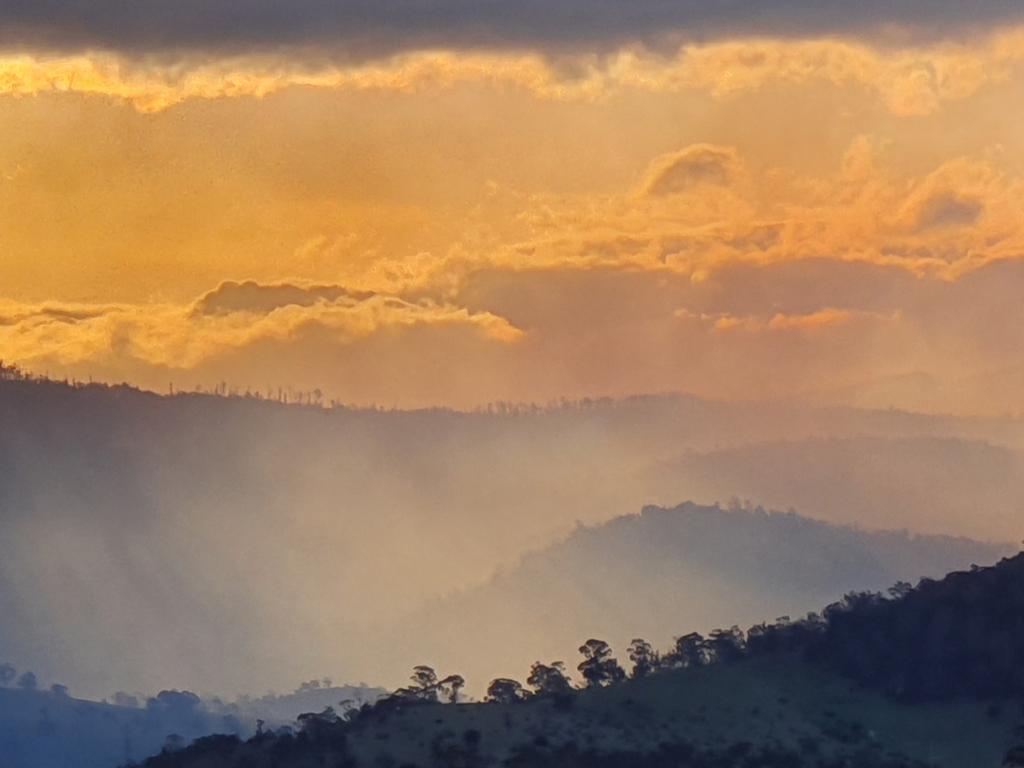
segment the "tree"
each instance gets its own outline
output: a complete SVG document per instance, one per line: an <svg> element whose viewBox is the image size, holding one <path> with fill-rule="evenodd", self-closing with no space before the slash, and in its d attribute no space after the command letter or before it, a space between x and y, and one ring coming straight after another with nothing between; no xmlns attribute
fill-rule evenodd
<svg viewBox="0 0 1024 768"><path fill-rule="evenodd" d="M14 666L9 663L0 664L0 687L7 687L16 678L16 670Z"/></svg>
<svg viewBox="0 0 1024 768"><path fill-rule="evenodd" d="M328 706L319 713L303 713L296 718L300 731L315 742L321 742L328 741L340 733L337 727L340 719L333 707Z"/></svg>
<svg viewBox="0 0 1024 768"><path fill-rule="evenodd" d="M703 665L707 659L708 648L705 639L698 633L690 633L677 638L674 647L667 657L674 666L694 667Z"/></svg>
<svg viewBox="0 0 1024 768"><path fill-rule="evenodd" d="M465 685L465 680L461 675L453 674L446 677L438 683L438 689L451 704L458 703L459 693Z"/></svg>
<svg viewBox="0 0 1024 768"><path fill-rule="evenodd" d="M658 654L648 642L640 638L632 639L627 655L633 664L632 677L638 679L646 676L655 670L658 666L660 659Z"/></svg>
<svg viewBox="0 0 1024 768"><path fill-rule="evenodd" d="M423 689L433 688L437 686L438 680L435 670L427 665L418 665L413 668L413 673L410 677L416 687Z"/></svg>
<svg viewBox="0 0 1024 768"><path fill-rule="evenodd" d="M487 689L486 696L487 701L502 704L508 704L523 700L527 697L527 693L521 684L515 680L504 678L498 678L491 681Z"/></svg>
<svg viewBox="0 0 1024 768"><path fill-rule="evenodd" d="M400 689L395 692L395 696L399 699L436 703L439 698L439 694L443 694L448 701L457 704L459 693L465 685L465 680L461 675L453 674L439 680L436 672L432 667L425 665L419 665L414 668L411 677L412 685Z"/></svg>
<svg viewBox="0 0 1024 768"><path fill-rule="evenodd" d="M891 598L895 600L903 599L913 592L913 586L909 583L905 581L899 581L887 590Z"/></svg>
<svg viewBox="0 0 1024 768"><path fill-rule="evenodd" d="M438 698L438 678L434 669L426 665L418 665L413 668L413 673L410 677L412 685L402 689L397 692L400 696L426 702L436 702Z"/></svg>
<svg viewBox="0 0 1024 768"><path fill-rule="evenodd" d="M732 662L742 658L744 650L744 634L736 625L728 629L717 629L712 631L707 644L715 660L722 662Z"/></svg>
<svg viewBox="0 0 1024 768"><path fill-rule="evenodd" d="M558 660L547 666L538 661L533 664L527 682L535 691L539 695L555 695L567 693L572 689L571 683L565 673L565 664Z"/></svg>
<svg viewBox="0 0 1024 768"><path fill-rule="evenodd" d="M38 686L38 682L35 674L29 671L27 671L20 676L17 681L17 686L23 690L36 690Z"/></svg>
<svg viewBox="0 0 1024 768"><path fill-rule="evenodd" d="M602 687L625 679L625 673L612 654L612 650L606 641L592 638L588 640L579 648L579 652L584 656L584 660L577 667L589 687Z"/></svg>

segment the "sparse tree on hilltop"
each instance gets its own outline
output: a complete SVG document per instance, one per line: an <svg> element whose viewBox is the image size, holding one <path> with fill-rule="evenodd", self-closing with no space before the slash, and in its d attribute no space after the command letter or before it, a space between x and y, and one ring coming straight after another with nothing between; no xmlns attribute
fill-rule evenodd
<svg viewBox="0 0 1024 768"><path fill-rule="evenodd" d="M715 660L728 663L740 659L744 654L745 641L744 634L736 625L728 629L717 629L712 631L707 644Z"/></svg>
<svg viewBox="0 0 1024 768"><path fill-rule="evenodd" d="M660 660L659 655L648 642L640 638L632 639L628 652L629 659L633 663L632 678L638 679L646 676L657 669Z"/></svg>
<svg viewBox="0 0 1024 768"><path fill-rule="evenodd" d="M490 683L487 689L487 701L495 703L508 704L523 700L527 697L527 692L519 682L515 680L504 678L497 678Z"/></svg>
<svg viewBox="0 0 1024 768"><path fill-rule="evenodd" d="M446 677L438 683L438 689L449 703L454 704L458 703L459 695L460 691L465 687L465 680L460 674L453 674Z"/></svg>
<svg viewBox="0 0 1024 768"><path fill-rule="evenodd" d="M30 671L26 671L17 679L17 686L23 690L36 690L38 686L38 681L35 674Z"/></svg>
<svg viewBox="0 0 1024 768"><path fill-rule="evenodd" d="M708 653L707 642L700 633L689 633L676 639L674 648L668 653L666 658L673 666L690 667L702 666L707 660Z"/></svg>
<svg viewBox="0 0 1024 768"><path fill-rule="evenodd" d="M439 682L436 672L432 667L425 665L418 665L413 668L413 673L410 677L412 685L402 689L397 692L400 696L427 702L436 702L438 698L438 690Z"/></svg>
<svg viewBox="0 0 1024 768"><path fill-rule="evenodd" d="M612 650L606 641L592 638L588 640L579 648L579 652L584 656L584 660L577 667L589 687L600 687L618 682L625 678L625 673L612 654Z"/></svg>
<svg viewBox="0 0 1024 768"><path fill-rule="evenodd" d="M563 662L557 660L548 666L538 661L533 664L527 682L535 691L539 695L555 695L571 692L572 686L565 672L565 666Z"/></svg>

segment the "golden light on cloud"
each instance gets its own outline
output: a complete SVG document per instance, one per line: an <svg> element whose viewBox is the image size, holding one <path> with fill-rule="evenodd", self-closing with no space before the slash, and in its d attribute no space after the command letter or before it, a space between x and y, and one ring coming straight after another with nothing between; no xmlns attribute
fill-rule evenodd
<svg viewBox="0 0 1024 768"><path fill-rule="evenodd" d="M411 303L396 297L374 296L355 301L341 299L334 301L318 300L304 306L288 302L267 308L214 313L173 305L25 305L6 302L0 305L0 347L12 358L31 366L39 358L51 365L70 365L107 362L110 356L123 356L139 363L179 370L193 369L215 355L267 341L286 342L314 327L329 334L338 344L347 344L385 330L425 326L465 326L487 339L507 344L519 340L523 333L505 320L490 313L471 313L463 308L425 303Z"/></svg>
<svg viewBox="0 0 1024 768"><path fill-rule="evenodd" d="M293 355L293 383L363 400L398 360L425 353L440 361L388 386L396 403L469 405L490 400L678 389L715 393L718 378L733 376L734 396L752 395L735 375L757 342L775 350L765 364L805 369L806 376L858 380L919 369L941 377L966 364L984 378L1018 341L1011 332L989 344L969 343L977 332L935 320L943 301L972 317L975 285L1016 268L1024 253L1024 145L1014 128L1024 109L1006 97L1024 82L1024 30L994 27L967 40L917 39L875 42L862 35L717 37L659 48L624 42L605 49L500 47L412 49L344 61L311 47L169 55L109 52L7 52L0 59L0 279L7 287L0 325L0 356L43 370L111 376L160 387L171 370L201 381L257 381L274 355ZM629 375L596 363L630 350L648 355Z"/></svg>

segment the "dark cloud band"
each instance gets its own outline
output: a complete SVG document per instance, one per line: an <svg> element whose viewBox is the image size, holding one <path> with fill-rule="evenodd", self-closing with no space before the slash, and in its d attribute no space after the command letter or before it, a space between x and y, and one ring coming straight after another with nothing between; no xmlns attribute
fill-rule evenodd
<svg viewBox="0 0 1024 768"><path fill-rule="evenodd" d="M962 36L972 30L1024 19L1024 8L1018 0L857 0L517 0L0 0L0 45L8 49L82 50L94 48L127 52L233 52L307 46L351 58L365 58L425 47L487 48L600 49L634 41L650 43L711 39L740 34L806 35L863 33L896 26L919 38Z"/></svg>

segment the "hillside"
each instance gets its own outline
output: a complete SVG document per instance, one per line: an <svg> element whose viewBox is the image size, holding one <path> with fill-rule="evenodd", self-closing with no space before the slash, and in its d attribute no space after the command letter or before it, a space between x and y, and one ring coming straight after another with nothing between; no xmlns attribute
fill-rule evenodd
<svg viewBox="0 0 1024 768"><path fill-rule="evenodd" d="M196 394L161 396L128 388L8 379L0 383L0 653L97 699L117 689L146 690L180 687L234 697L321 676L394 682L412 661L402 641L406 633L379 634L416 616L425 604L491 578L497 569L570 533L577 522L594 526L652 501L674 503L683 498L716 498L686 489L700 484L679 474L670 487L653 485L649 474L685 452L741 451L746 444L860 436L908 441L934 439L987 444L1015 456L1024 439L1021 423L763 403L726 404L678 395L558 404L542 408L496 407L489 412L355 410ZM973 494L990 510L1012 509L1016 485L994 482L986 465L964 460L959 478L963 499ZM945 485L914 481L918 494L898 496L892 519L926 525L946 494ZM939 529L986 539L1005 538L1006 528L966 506ZM783 452L773 471L815 481L804 454ZM800 511L843 523L850 508L845 495ZM874 472L862 472L848 496L877 498ZM864 465L877 448L867 441L849 450L850 461Z"/></svg>
<svg viewBox="0 0 1024 768"><path fill-rule="evenodd" d="M4 768L55 768L59 766L74 766L78 768L110 768L131 759L141 759L158 751L168 743L184 745L196 738L215 732L250 735L252 731L233 715L209 712L194 695L182 692L166 691L138 706L123 706L84 700L50 692L16 690L0 688L0 765Z"/></svg>
<svg viewBox="0 0 1024 768"><path fill-rule="evenodd" d="M333 685L320 681L309 681L290 694L244 698L235 702L204 700L188 691L163 691L148 699L121 693L110 703L72 697L61 687L46 691L4 687L0 680L0 768L110 768L130 760L141 760L169 745L183 746L195 739L215 733L249 736L256 732L259 721L272 728L288 725L304 712L318 711L346 700L355 705L375 701L386 692L380 689Z"/></svg>
<svg viewBox="0 0 1024 768"><path fill-rule="evenodd" d="M976 768L997 765L1021 738L1019 699L1024 682L1016 673L1024 662L1024 633L1015 618L1024 610L1024 554L995 565L895 589L889 598L861 592L805 620L752 628L749 633L687 638L655 661L655 670L620 683L595 680L587 690L552 693L530 678L538 692L522 701L460 705L430 704L420 688L339 720L329 714L305 719L298 733L271 734L244 744L230 738L149 760L146 768L219 768L229 766L296 768L321 764L432 766L641 766L726 767L816 766ZM906 684L896 689L886 683L902 678ZM931 677L916 678L916 670L927 670Z"/></svg>
<svg viewBox="0 0 1024 768"><path fill-rule="evenodd" d="M851 689L847 681L789 658L747 660L730 666L670 672L610 688L573 694L570 705L539 699L516 704L431 705L411 708L346 728L344 739L324 734L237 744L230 739L146 761L145 768L306 768L318 765L430 767L515 766L522 768L705 768L812 767L901 768L975 768L997 765L1014 741L1013 729L1021 720L1008 706L994 718L987 713L988 704L975 702L940 703L911 707L894 703L877 694Z"/></svg>
<svg viewBox="0 0 1024 768"><path fill-rule="evenodd" d="M535 658L555 658L587 637L602 637L621 649L637 636L662 645L686 629L705 631L734 624L746 626L787 614L797 618L854 590L882 590L899 581L915 582L976 564L987 565L1016 550L1012 547L939 536L913 536L903 532L867 531L820 522L795 515L751 509L726 509L687 503L671 509L647 507L639 514L621 517L597 526L579 528L564 540L532 554L484 585L426 606L405 646L409 664L424 660L445 669L457 669L476 683L498 675L516 676Z"/></svg>

